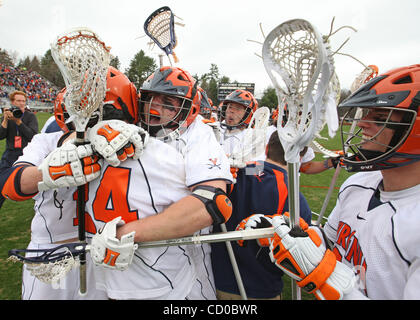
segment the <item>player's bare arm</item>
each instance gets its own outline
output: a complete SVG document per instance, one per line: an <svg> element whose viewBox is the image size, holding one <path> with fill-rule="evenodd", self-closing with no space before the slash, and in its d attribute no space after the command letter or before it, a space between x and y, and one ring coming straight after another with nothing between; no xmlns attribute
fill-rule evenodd
<svg viewBox="0 0 420 320"><path fill-rule="evenodd" d="M212 224L213 219L207 210L203 202L191 195L189 195L176 202L159 214L142 219L130 222L117 229L117 238L122 238L120 237L135 230L135 242L162 240L180 237L190 235L199 230ZM199 185L211 186L226 191L226 182L221 180L213 180Z"/></svg>

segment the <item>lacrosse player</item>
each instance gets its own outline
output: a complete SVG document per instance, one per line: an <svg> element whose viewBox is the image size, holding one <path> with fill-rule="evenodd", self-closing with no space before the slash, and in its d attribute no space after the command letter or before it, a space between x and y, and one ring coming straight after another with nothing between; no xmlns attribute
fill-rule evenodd
<svg viewBox="0 0 420 320"><path fill-rule="evenodd" d="M69 182L61 188L51 189L55 186L53 181L47 181L49 185L39 189L38 181L42 181L42 168L48 166L50 159L48 155L58 147L65 146L66 150L62 152L61 156L76 154L75 159L71 164L72 170L76 170L75 165L82 161L95 159L90 163L86 162L83 170L91 170L91 174L79 176L87 182L99 176L99 164L97 158L93 156L93 151L89 146L77 148L72 144L64 144L65 140L71 137L74 129L71 123L66 123L69 116L66 111L63 100L65 88L57 96L54 107L55 119L62 132L36 134L30 144L23 150L23 154L9 171L2 179L5 183L2 192L6 197L17 201L21 201L32 198L35 200L35 214L31 224L31 240L27 249L44 249L51 248L63 243L77 241L78 233L78 220L76 216L76 182ZM101 291L95 289L95 278L92 263L87 263L88 295L79 296L79 277L77 267L71 271L57 283L50 285L39 280L31 274L26 265L23 270L22 291L22 300L42 300L105 299L106 295ZM123 73L110 66L107 76L107 85L109 89L105 97L103 119L124 119L128 122L135 122L138 116L137 93L134 86ZM86 222L88 228L93 228L93 223L88 218ZM133 130L130 137L131 140L137 132ZM137 150L141 150L141 146L137 143ZM135 142L142 138L138 136ZM97 117L91 121L98 121ZM122 156L127 152L122 152ZM64 164L60 168L65 168Z"/></svg>
<svg viewBox="0 0 420 320"><path fill-rule="evenodd" d="M284 151L279 140L277 131L271 136L266 149L267 159L259 166L255 164L250 164L239 170L237 180L229 196L233 205L233 214L226 224L228 231L248 229L248 225L255 224L270 225L271 215L280 214L288 210L287 169L287 164L284 159ZM238 241L239 246L233 246L239 269L248 298L255 299L280 299L283 286L282 275L271 263L267 254L261 254L260 250L265 250L260 245L262 240L256 241ZM232 267L228 257L224 243L212 243L212 259L218 298L222 300L229 299L237 300L241 299L233 273ZM310 224L311 211L304 196L300 194L301 217ZM220 231L215 228L216 232Z"/></svg>
<svg viewBox="0 0 420 320"><path fill-rule="evenodd" d="M103 267L104 281L99 284L111 299L215 299L214 283L210 260L210 245L176 246L137 249L136 242L170 239L209 231L212 224L224 223L231 215L231 204L225 193L227 183L232 183L228 160L209 127L202 122L203 117L199 116L201 94L197 89L197 83L187 71L174 67L162 67L154 72L144 83L140 90L141 99L139 104L140 124L151 135L145 151L137 161L129 159L117 167L106 165L102 167L101 176L89 184L89 198L86 207L100 233L95 234L92 240L91 256L94 262Z"/></svg>
<svg viewBox="0 0 420 320"><path fill-rule="evenodd" d="M233 153L235 146L242 143L244 130L249 124L254 113L258 107L258 102L250 92L245 90L238 89L232 92L221 101L220 112L220 121L219 125L220 135L219 142L222 146L228 156L228 157ZM255 161L265 157L263 153L262 155L255 155Z"/></svg>
<svg viewBox="0 0 420 320"><path fill-rule="evenodd" d="M359 172L346 180L340 189L336 205L324 227L325 234L333 246L332 251L326 248L327 244L309 230L290 229L280 217L272 219L276 234L271 244L271 258L278 267L298 281L298 285L315 294L318 299L420 299L420 269L419 229L420 189L420 151L419 147L420 65L413 65L389 71L372 79L357 90L348 98L340 104L339 108L347 111L341 126L344 144L351 154L345 156L343 161L348 171ZM357 121L358 130L347 137L349 126L344 125L350 121ZM361 108L364 114L358 119L354 118L357 108ZM358 273L358 284L352 278L352 273Z"/></svg>

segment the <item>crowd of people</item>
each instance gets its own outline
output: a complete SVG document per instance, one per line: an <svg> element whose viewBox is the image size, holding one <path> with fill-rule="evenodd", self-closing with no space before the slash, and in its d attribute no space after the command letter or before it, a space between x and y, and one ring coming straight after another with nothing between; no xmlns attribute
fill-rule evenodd
<svg viewBox="0 0 420 320"><path fill-rule="evenodd" d="M5 87L10 87L25 92L28 100L49 103L53 103L56 96L57 96L58 90L53 84L36 72L20 67L7 66L0 63L0 98L8 98L8 93Z"/></svg>

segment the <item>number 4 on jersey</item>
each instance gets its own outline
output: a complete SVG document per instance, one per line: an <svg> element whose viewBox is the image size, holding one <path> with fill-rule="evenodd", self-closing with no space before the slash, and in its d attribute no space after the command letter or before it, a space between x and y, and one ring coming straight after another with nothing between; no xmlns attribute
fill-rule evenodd
<svg viewBox="0 0 420 320"><path fill-rule="evenodd" d="M130 175L131 169L127 168L115 167L108 166L104 173L99 186L96 192L95 200L93 202L92 207L95 220L102 221L106 223L120 216L126 223L138 219L138 210L130 210L128 202L128 195Z"/></svg>

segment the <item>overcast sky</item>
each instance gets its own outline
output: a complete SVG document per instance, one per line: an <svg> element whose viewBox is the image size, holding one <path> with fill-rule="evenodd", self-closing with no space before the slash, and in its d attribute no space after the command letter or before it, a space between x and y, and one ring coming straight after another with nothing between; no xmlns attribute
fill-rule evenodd
<svg viewBox="0 0 420 320"><path fill-rule="evenodd" d="M252 82L256 84L256 97L260 96L264 89L272 85L261 60L255 53L261 54L261 45L247 40L263 42L263 36L260 29L260 22L266 35L278 25L290 19L299 18L309 20L323 35L329 32L331 20L335 15L335 29L347 24L358 30L356 33L348 29L339 32L331 41L332 49L337 48L348 36L352 37L341 52L353 55L367 65L374 64L378 66L380 73L396 67L420 62L420 29L418 25L420 9L420 1L416 0L295 0L291 1L277 0L232 0L228 1L212 0L165 0L116 0L0 0L3 4L0 8L0 48L18 52L20 58L30 55L43 55L57 35L70 28L84 26L96 32L111 49L112 54L118 56L121 62L121 70L125 71L134 55L141 49L158 61L158 56L161 51L156 46L151 50L148 45L149 37L137 38L144 35L143 26L145 19L156 9L165 5L169 6L185 27L176 26L178 45L175 50L180 62L175 65L187 70L192 74L203 74L208 72L212 63L217 65L221 74L239 82ZM335 61L336 69L342 88L349 88L354 78L363 68L360 64L348 57L336 56ZM168 64L167 57L163 63Z"/></svg>

